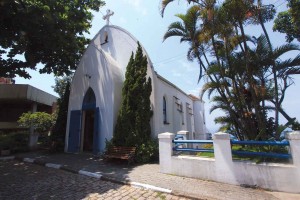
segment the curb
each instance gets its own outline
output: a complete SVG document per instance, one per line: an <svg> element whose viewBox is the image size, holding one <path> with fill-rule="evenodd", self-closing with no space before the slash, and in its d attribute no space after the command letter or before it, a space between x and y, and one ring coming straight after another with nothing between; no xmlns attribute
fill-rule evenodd
<svg viewBox="0 0 300 200"><path fill-rule="evenodd" d="M79 174L91 177L99 179L101 179L102 175L98 173L89 172L84 170L79 170L78 173Z"/></svg>
<svg viewBox="0 0 300 200"><path fill-rule="evenodd" d="M129 184L132 186L145 189L154 191L166 193L171 194L172 192L173 191L168 189L157 187L152 185L146 184L135 182L130 182Z"/></svg>
<svg viewBox="0 0 300 200"><path fill-rule="evenodd" d="M7 157L1 157L0 160L14 160L14 159L21 162L25 162L47 167L50 168L63 170L69 172L86 176L110 182L125 185L129 185L129 186L141 188L147 190L151 190L157 192L161 192L178 196L182 196L181 195L172 193L172 190L155 186L147 184L137 182L125 181L121 181L117 179L115 179L111 177L104 176L100 173L96 173L87 171L82 169L83 170L78 170L78 171L62 165L61 164L49 163L35 159L29 158L23 158L19 156L9 156Z"/></svg>

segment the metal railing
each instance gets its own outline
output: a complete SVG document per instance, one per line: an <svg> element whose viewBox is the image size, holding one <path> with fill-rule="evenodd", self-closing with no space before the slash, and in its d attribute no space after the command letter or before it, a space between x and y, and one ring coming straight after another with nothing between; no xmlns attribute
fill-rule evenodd
<svg viewBox="0 0 300 200"><path fill-rule="evenodd" d="M256 156L274 158L287 159L291 158L291 154L287 153L283 153L265 152L254 152L247 150L240 151L238 150L232 150L232 154L234 155L247 157L245 156ZM289 146L289 142L287 141L280 141L282 142L274 141L231 141L231 146L234 145L241 145L246 146L246 145L251 147L256 146L274 146L285 147Z"/></svg>
<svg viewBox="0 0 300 200"><path fill-rule="evenodd" d="M192 152L205 152L214 153L214 149L204 148L191 148L187 147L189 143L190 144L213 144L213 140L184 140L184 137L180 136L176 136L174 140L172 140L173 145L174 143L173 151ZM256 156L272 158L286 159L290 159L291 158L291 154L287 153L265 152L261 152L246 150L232 150L232 154L234 155L246 157L252 157ZM289 147L289 142L287 141L280 141L282 142L274 141L241 141L231 140L231 146L234 145L240 145L244 147L265 146Z"/></svg>
<svg viewBox="0 0 300 200"><path fill-rule="evenodd" d="M176 136L174 140L171 141L176 145L173 147L173 151L193 152L208 152L213 153L214 151L213 149L203 148L188 148L182 147L186 144L213 144L213 141L211 140L183 140L183 137L181 136ZM178 140L181 138L182 138L182 140Z"/></svg>

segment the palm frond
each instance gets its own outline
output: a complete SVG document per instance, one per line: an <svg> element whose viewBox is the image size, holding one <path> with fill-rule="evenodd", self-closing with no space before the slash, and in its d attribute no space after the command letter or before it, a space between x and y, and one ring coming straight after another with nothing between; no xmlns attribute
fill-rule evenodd
<svg viewBox="0 0 300 200"><path fill-rule="evenodd" d="M216 82L208 82L203 85L201 90L201 94L200 98L202 99L202 98L206 91L213 89L213 90L219 87L219 84Z"/></svg>
<svg viewBox="0 0 300 200"><path fill-rule="evenodd" d="M187 55L187 60L189 61L193 61L196 57L195 52L194 54L194 50L191 46L188 50Z"/></svg>
<svg viewBox="0 0 300 200"><path fill-rule="evenodd" d="M228 123L232 124L232 119L228 116L219 116L221 117L216 117L214 120L215 123L220 124L228 124Z"/></svg>
<svg viewBox="0 0 300 200"><path fill-rule="evenodd" d="M296 74L300 74L300 54L299 54L293 59L288 59L284 61L278 62L276 64L276 69L278 72L278 76L280 77L288 75Z"/></svg>
<svg viewBox="0 0 300 200"><path fill-rule="evenodd" d="M191 40L192 39L188 36L184 36L186 37L182 37L180 40L180 43L185 42L190 42Z"/></svg>
<svg viewBox="0 0 300 200"><path fill-rule="evenodd" d="M186 24L186 26L195 30L196 30L196 25L199 19L200 14L199 9L200 9L199 6L193 6L189 8L184 16L185 16L184 21Z"/></svg>
<svg viewBox="0 0 300 200"><path fill-rule="evenodd" d="M210 88L212 89L208 89L207 93L208 91L208 97L210 100L210 98L212 94L216 89L217 88Z"/></svg>
<svg viewBox="0 0 300 200"><path fill-rule="evenodd" d="M178 21L176 22L174 22L169 25L167 31L173 30L176 29L174 30L179 30L183 32L187 31L186 30L186 28L185 28L183 23Z"/></svg>
<svg viewBox="0 0 300 200"><path fill-rule="evenodd" d="M163 37L163 41L165 41L167 38L175 36L184 37L186 37L186 34L184 28L183 28L181 23L179 22L175 22L173 23L169 26L169 27L167 31L164 35Z"/></svg>
<svg viewBox="0 0 300 200"><path fill-rule="evenodd" d="M161 2L161 6L160 10L162 18L164 16L164 12L168 4L174 1L175 0L162 0Z"/></svg>
<svg viewBox="0 0 300 200"><path fill-rule="evenodd" d="M268 54L268 56L271 51L271 49L269 47L268 41L266 36L263 34L257 38L256 42L257 46L255 51L257 55L261 56L262 54L266 55L264 54Z"/></svg>
<svg viewBox="0 0 300 200"><path fill-rule="evenodd" d="M219 74L220 73L220 69L217 63L214 64L213 62L210 66L209 65L206 72L208 75L213 74Z"/></svg>
<svg viewBox="0 0 300 200"><path fill-rule="evenodd" d="M298 45L294 44L284 44L286 45L282 45L278 47L273 50L273 58L276 59L277 59L284 54L290 51L297 50L299 51L300 49Z"/></svg>
<svg viewBox="0 0 300 200"><path fill-rule="evenodd" d="M224 99L220 96L214 96L211 101L216 103L223 104L224 103Z"/></svg>
<svg viewBox="0 0 300 200"><path fill-rule="evenodd" d="M178 13L180 14L175 14L175 16L179 18L184 22L188 21L186 15L184 14Z"/></svg>
<svg viewBox="0 0 300 200"><path fill-rule="evenodd" d="M219 105L214 105L210 108L209 112L212 113L214 111L219 109L223 111L228 111L228 107L227 106L222 104L217 104Z"/></svg>

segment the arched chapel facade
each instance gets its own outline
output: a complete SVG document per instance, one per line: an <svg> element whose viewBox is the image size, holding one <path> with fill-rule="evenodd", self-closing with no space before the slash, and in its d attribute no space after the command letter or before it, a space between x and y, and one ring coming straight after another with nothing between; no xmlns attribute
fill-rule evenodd
<svg viewBox="0 0 300 200"><path fill-rule="evenodd" d="M87 48L77 68L72 81L69 103L65 152L72 152L91 151L95 154L102 152L105 148L105 141L112 138L121 101L121 93L127 65L132 52L135 53L137 48L137 40L127 31L117 26L106 25L95 36ZM147 55L148 63L147 76L151 77L152 83L151 106L153 110L153 115L151 121L151 126L152 136L156 138L159 133L166 132L176 133L183 130L189 132L189 139L206 139L207 130L205 125L204 104L200 99L192 95L188 95L176 86L155 72L151 60L143 47L144 55Z"/></svg>

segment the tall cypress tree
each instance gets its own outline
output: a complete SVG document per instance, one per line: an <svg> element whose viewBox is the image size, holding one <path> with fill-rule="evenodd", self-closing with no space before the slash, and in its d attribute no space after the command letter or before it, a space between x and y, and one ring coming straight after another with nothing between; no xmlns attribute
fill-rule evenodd
<svg viewBox="0 0 300 200"><path fill-rule="evenodd" d="M64 93L62 97L58 102L58 112L56 121L54 126L51 132L51 136L52 144L51 149L52 147L52 151L62 151L64 147L65 143L65 137L67 122L68 109L70 92L70 82L67 82Z"/></svg>
<svg viewBox="0 0 300 200"><path fill-rule="evenodd" d="M150 96L152 91L151 80L150 76L147 80L147 57L143 55L142 48L138 42L138 47L135 56L132 52L126 71L124 84L122 90L122 101L117 120L113 142L115 145L122 146L138 146L142 144L147 142L150 138L151 134L150 121L152 114L150 103Z"/></svg>

